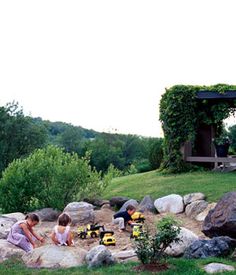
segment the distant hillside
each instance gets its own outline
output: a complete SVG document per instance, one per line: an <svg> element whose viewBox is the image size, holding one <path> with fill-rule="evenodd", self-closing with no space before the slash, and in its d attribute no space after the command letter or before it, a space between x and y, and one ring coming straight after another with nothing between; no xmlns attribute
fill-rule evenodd
<svg viewBox="0 0 236 275"><path fill-rule="evenodd" d="M121 171L130 171L130 167L132 164L132 172L145 172L159 167L162 156L162 139L156 138L150 138L134 135L115 134L107 133L101 133L78 126L62 122L53 122L39 118L33 118L33 123L41 128L43 127L47 133L47 143L63 147L68 152L75 152L81 156L83 156L87 151L91 152L91 164L99 171L106 171L110 164L112 164ZM154 150L154 145L156 146L158 157L153 154L150 152ZM150 161L150 155L152 160L154 156L154 162Z"/></svg>

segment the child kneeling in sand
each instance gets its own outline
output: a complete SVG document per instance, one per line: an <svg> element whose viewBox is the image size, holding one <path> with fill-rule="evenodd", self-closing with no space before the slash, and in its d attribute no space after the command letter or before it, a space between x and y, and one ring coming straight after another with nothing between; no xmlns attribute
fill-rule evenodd
<svg viewBox="0 0 236 275"><path fill-rule="evenodd" d="M26 215L25 220L19 221L14 224L11 228L9 234L7 238L7 241L21 248L25 251L28 252L32 250L36 247L35 242L36 239L40 241L40 242L44 242L44 238L39 236L33 231L33 227L39 223L39 218L37 214L31 213L33 214L30 214Z"/></svg>
<svg viewBox="0 0 236 275"><path fill-rule="evenodd" d="M51 236L53 243L59 246L72 246L74 243L72 237L72 232L70 231L70 227L71 219L69 215L65 213L62 213L58 218L58 226L57 224L54 228Z"/></svg>
<svg viewBox="0 0 236 275"><path fill-rule="evenodd" d="M130 205L129 204L126 208L126 211L119 212L114 215L113 218L113 224L118 224L119 228L120 233L121 232L125 231L125 228L127 224L132 224L132 220L131 216L135 213L136 209L134 206Z"/></svg>

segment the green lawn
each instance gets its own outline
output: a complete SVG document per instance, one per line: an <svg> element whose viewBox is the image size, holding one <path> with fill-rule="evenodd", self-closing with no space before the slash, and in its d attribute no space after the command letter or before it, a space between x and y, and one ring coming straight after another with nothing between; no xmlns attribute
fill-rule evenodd
<svg viewBox="0 0 236 275"><path fill-rule="evenodd" d="M157 171L153 171L145 173L115 178L107 188L104 193L104 198L110 198L114 196L125 196L140 200L146 195L149 194L155 199L162 196L172 194L177 194L184 195L193 192L201 192L205 194L209 202L217 201L225 193L231 191L236 191L236 173L196 172L179 174L177 175L164 175Z"/></svg>
<svg viewBox="0 0 236 275"><path fill-rule="evenodd" d="M75 275L82 275L87 274L91 275L126 274L135 274L138 273L132 269L138 263L118 264L113 266L94 269L90 270L86 267L53 270L47 269L29 269L25 267L22 263L16 260L11 260L0 264L0 274L9 275L46 275L50 274L59 275L68 275L66 274ZM213 262L219 262L232 265L236 267L236 263L231 261L222 259L218 259L196 260L188 260L179 258L181 259L170 259L168 260L170 267L168 271L158 273L158 274L171 275L183 275L181 274L190 275L195 275L206 274L202 269L203 265ZM220 274L236 274L236 272L232 272L228 273L226 272ZM148 272L142 272L142 274L151 274Z"/></svg>

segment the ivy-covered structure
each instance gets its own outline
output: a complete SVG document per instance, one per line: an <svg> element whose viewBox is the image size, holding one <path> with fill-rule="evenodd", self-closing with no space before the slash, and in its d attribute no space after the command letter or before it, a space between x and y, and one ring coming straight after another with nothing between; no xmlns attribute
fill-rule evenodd
<svg viewBox="0 0 236 275"><path fill-rule="evenodd" d="M223 121L236 111L236 86L232 85L218 84L213 86L200 86L178 85L172 87L166 90L161 99L160 106L160 119L161 120L165 138L164 141L164 159L162 167L171 172L182 172L188 170L189 166L186 161L198 161L197 157L206 157L201 160L208 162L214 162L206 158L214 157L215 151L212 141L213 138L219 138L224 130Z"/></svg>

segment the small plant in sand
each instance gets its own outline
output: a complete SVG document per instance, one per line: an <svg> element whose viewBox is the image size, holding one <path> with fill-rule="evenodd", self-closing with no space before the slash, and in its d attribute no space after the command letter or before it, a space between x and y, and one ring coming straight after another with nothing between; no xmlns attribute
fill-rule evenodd
<svg viewBox="0 0 236 275"><path fill-rule="evenodd" d="M164 264L163 266L163 259L164 261L166 256L165 251L168 246L173 242L179 242L178 233L179 235L180 229L179 224L174 218L170 216L166 216L160 220L157 224L157 229L156 234L152 235L147 231L143 232L142 236L136 240L135 244L136 248L135 250L139 259L143 266L148 265L155 265L160 267L161 263L164 270L168 267Z"/></svg>

